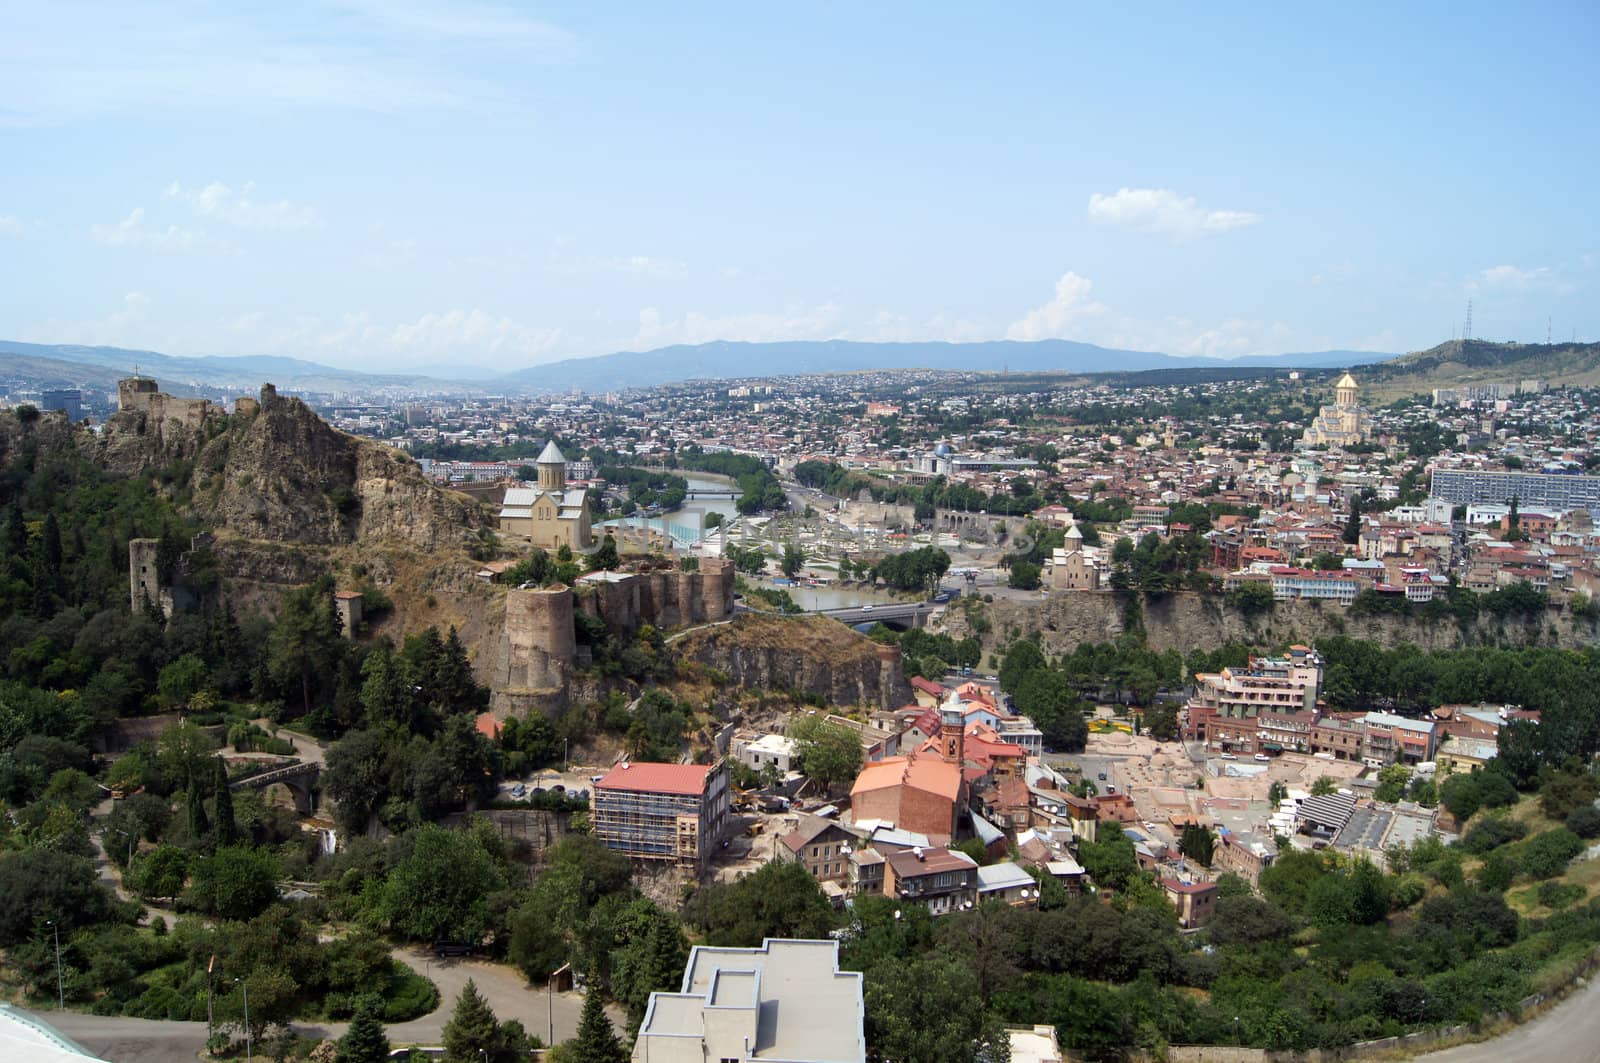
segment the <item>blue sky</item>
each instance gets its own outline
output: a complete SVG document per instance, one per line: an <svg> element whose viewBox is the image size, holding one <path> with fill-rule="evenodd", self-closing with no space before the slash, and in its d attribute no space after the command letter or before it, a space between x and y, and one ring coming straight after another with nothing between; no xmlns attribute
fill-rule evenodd
<svg viewBox="0 0 1600 1063"><path fill-rule="evenodd" d="M1065 338L1181 354L1244 354L1346 348L1409 351L1450 338L1473 299L1475 336L1528 341L1600 334L1600 219L1594 192L1600 125L1594 69L1600 14L1596 4L1080 5L861 4L455 5L438 0L287 0L217 4L56 3L0 5L0 338L145 347L181 354L284 354L368 369L479 365L508 369L566 357L708 340Z"/></svg>

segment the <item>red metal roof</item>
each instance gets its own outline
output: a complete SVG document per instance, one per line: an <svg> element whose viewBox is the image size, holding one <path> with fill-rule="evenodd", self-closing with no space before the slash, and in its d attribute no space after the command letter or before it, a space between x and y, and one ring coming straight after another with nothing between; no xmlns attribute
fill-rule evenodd
<svg viewBox="0 0 1600 1063"><path fill-rule="evenodd" d="M614 766L600 782L596 784L597 788L643 792L695 795L704 793L707 775L713 768L709 765L684 765L623 761Z"/></svg>

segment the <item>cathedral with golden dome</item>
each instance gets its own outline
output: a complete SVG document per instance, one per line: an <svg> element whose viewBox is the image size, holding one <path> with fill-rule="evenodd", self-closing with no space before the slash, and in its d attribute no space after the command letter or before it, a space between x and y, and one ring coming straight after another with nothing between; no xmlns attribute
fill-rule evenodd
<svg viewBox="0 0 1600 1063"><path fill-rule="evenodd" d="M1308 445L1349 446L1365 441L1370 433L1370 420L1368 414L1358 403L1358 386L1352 374L1347 371L1335 384L1335 402L1331 405L1324 405L1304 433L1302 441Z"/></svg>

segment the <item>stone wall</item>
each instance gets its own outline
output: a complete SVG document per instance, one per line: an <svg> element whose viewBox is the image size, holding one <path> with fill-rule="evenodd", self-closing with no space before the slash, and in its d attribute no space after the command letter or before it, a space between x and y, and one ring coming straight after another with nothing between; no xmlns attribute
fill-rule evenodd
<svg viewBox="0 0 1600 1063"><path fill-rule="evenodd" d="M1297 642L1313 643L1319 638L1341 635L1371 640L1387 646L1409 643L1433 651L1473 645L1539 645L1588 646L1600 644L1600 628L1587 621L1574 622L1569 612L1553 606L1541 618L1503 620L1485 615L1469 626L1396 616L1359 616L1336 604L1305 601L1281 602L1264 615L1252 618L1226 606L1220 595L1179 592L1138 597L1149 646L1155 650L1214 650L1231 641L1263 646ZM979 637L963 608L956 602L945 613L946 630L957 639L973 635L981 638L987 652L1037 628L1042 634L1042 647L1051 653L1069 652L1081 642L1112 642L1125 630L1126 600L1137 592L1060 592L1040 601L996 600L981 607L991 631Z"/></svg>
<svg viewBox="0 0 1600 1063"><path fill-rule="evenodd" d="M692 572L669 569L617 573L606 579L582 583L579 589L577 602L580 609L604 621L609 629L618 634L632 634L645 622L658 627L675 627L722 620L732 615L735 571L731 562L724 559L703 559L700 570Z"/></svg>

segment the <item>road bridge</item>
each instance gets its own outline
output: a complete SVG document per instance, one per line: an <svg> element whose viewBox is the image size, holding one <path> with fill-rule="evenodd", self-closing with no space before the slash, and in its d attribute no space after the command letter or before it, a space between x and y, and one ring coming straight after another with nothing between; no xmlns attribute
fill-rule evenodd
<svg viewBox="0 0 1600 1063"><path fill-rule="evenodd" d="M935 610L942 608L944 603L926 602L870 604L836 609L819 610L816 614L839 620L851 626L878 623L899 630L926 626L927 620Z"/></svg>

